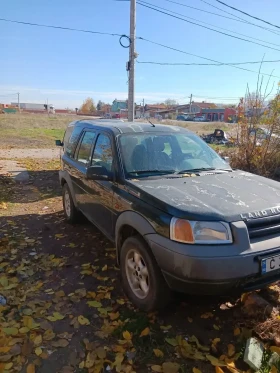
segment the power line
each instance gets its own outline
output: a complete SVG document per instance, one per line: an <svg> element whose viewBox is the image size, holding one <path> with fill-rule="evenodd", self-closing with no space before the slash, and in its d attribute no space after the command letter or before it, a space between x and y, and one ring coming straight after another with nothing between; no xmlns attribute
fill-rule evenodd
<svg viewBox="0 0 280 373"><path fill-rule="evenodd" d="M138 4L144 7L151 9L155 11L169 16L183 21L212 31L236 39L250 43L262 46L266 48L267 48L278 51L280 52L280 49L277 49L260 43L254 42L250 40L242 38L219 31L206 26L200 25L196 23L180 17L155 8L148 5L146 5L141 2L137 1L137 5ZM150 3L145 3L148 4ZM165 8L160 8L163 9Z"/></svg>
<svg viewBox="0 0 280 373"><path fill-rule="evenodd" d="M205 0L199 0L202 2L210 6L223 12L224 13L231 15L237 18L238 19L243 21L248 24L253 25L257 27L266 29L266 30L271 32L277 35L279 35L279 33L274 30L252 23L248 21L243 18L239 17L236 15L232 13L226 11L210 3Z"/></svg>
<svg viewBox="0 0 280 373"><path fill-rule="evenodd" d="M183 14L176 12L170 10L156 5L151 4L143 0L139 0L143 3L154 6L155 7L160 9L165 10L171 13L182 16L185 18L187 18L204 24L216 27L218 29L225 30L231 32L231 33L247 37L251 39L263 42L267 44L275 45L280 47L280 45L278 44L273 43L269 42L259 39L246 35L239 33L235 31L229 30L225 28L218 27L215 25L204 22L191 17L189 17ZM171 0L167 0L165 1L169 1ZM214 31L216 31L215 29Z"/></svg>
<svg viewBox="0 0 280 373"><path fill-rule="evenodd" d="M277 28L280 29L280 26L273 24L272 23L257 17L243 11L239 9L229 5L220 0L215 0L218 2L223 5L232 9L245 15L255 19L259 21L263 22L269 25Z"/></svg>
<svg viewBox="0 0 280 373"><path fill-rule="evenodd" d="M221 17L227 19L233 20L239 22L252 25L256 27L258 27L270 32L277 34L275 31L268 28L251 23L238 17L236 18L229 17L227 16L212 12L202 9L187 5L176 1L170 0L164 0L170 3L176 4L182 6L202 12L210 14ZM229 13L227 14L232 14L230 13ZM217 9L219 9L218 7ZM235 15L234 17L236 17Z"/></svg>
<svg viewBox="0 0 280 373"><path fill-rule="evenodd" d="M148 64L161 65L166 66L164 65L171 66L221 66L225 64L223 63L173 63L165 62L145 61L137 61L137 63L142 64ZM280 62L280 60L271 60L269 61L256 61L236 62L228 63L226 64L235 65L254 64L269 63L273 63Z"/></svg>
<svg viewBox="0 0 280 373"><path fill-rule="evenodd" d="M83 33L98 34L102 35L119 36L119 37L124 36L123 35L115 33L111 33L96 31L81 29L72 28L68 27L57 26L51 25L42 24L26 22L22 21L11 20L11 19L0 18L0 21L8 22L13 23L22 24L32 26L48 28L58 29L70 31L81 32Z"/></svg>
<svg viewBox="0 0 280 373"><path fill-rule="evenodd" d="M219 61L204 57L194 54L188 52L172 47L165 45L161 43L155 42L151 40L141 37L137 37L137 39L148 42L149 43L160 46L164 48L178 52L184 54L189 55L212 62L220 64L225 66L229 66L240 70L251 72L262 75L276 78L280 78L279 76L277 76L270 74L260 72L241 67L239 66L233 65L230 63L223 63Z"/></svg>

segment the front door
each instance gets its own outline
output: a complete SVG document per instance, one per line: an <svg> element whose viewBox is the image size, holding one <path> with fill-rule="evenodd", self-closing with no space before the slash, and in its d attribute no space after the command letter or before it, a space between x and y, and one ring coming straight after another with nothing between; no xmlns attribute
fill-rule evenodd
<svg viewBox="0 0 280 373"><path fill-rule="evenodd" d="M83 212L87 217L91 221L102 231L109 237L113 236L112 216L113 196L113 181L100 181L83 179L84 187L83 189L88 193L84 203L80 207ZM114 168L112 146L110 136L104 133L100 133L96 141L92 156L91 165L100 165L107 169L108 174L115 175Z"/></svg>

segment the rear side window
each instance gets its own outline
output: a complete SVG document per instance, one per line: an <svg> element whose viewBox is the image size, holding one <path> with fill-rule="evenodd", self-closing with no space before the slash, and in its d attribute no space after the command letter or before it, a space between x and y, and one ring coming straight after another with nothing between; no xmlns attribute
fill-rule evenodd
<svg viewBox="0 0 280 373"><path fill-rule="evenodd" d="M73 130L69 140L68 143L65 144L65 152L69 157L73 158L74 156L74 152L78 141L81 133L82 132L82 128L80 127L74 127L74 130Z"/></svg>
<svg viewBox="0 0 280 373"><path fill-rule="evenodd" d="M87 164L90 158L91 153L91 149L96 135L95 132L85 132L78 151L77 157L77 161L82 163Z"/></svg>

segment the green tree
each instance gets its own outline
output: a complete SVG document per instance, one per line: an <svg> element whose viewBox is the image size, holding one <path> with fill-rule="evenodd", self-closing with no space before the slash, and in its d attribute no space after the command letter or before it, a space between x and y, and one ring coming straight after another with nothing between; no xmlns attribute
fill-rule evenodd
<svg viewBox="0 0 280 373"><path fill-rule="evenodd" d="M100 100L99 100L97 104L97 110L100 110L98 111L102 110L102 109L105 104L105 103Z"/></svg>

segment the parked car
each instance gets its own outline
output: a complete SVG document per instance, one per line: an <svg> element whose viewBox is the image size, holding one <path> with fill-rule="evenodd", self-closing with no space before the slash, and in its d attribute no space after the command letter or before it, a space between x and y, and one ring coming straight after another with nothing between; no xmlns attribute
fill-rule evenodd
<svg viewBox="0 0 280 373"><path fill-rule="evenodd" d="M112 117L112 119L120 119L120 114L113 114Z"/></svg>
<svg viewBox="0 0 280 373"><path fill-rule="evenodd" d="M201 117L195 117L194 120L196 122L204 122L207 120L205 118L200 116Z"/></svg>
<svg viewBox="0 0 280 373"><path fill-rule="evenodd" d="M176 119L176 120L181 121L193 121L193 118L191 116L185 115L178 115Z"/></svg>
<svg viewBox="0 0 280 373"><path fill-rule="evenodd" d="M59 177L62 188L64 213L67 221L73 223L79 221L81 212L106 235L116 245L116 257L119 265L124 289L130 300L141 309L149 311L165 305L171 290L197 294L214 294L227 293L232 290L246 290L257 289L280 279L280 186L278 182L237 170L232 170L224 160L200 138L184 128L157 124L82 120L71 123L67 128L63 141L57 140L56 144L61 146L61 167Z"/></svg>

